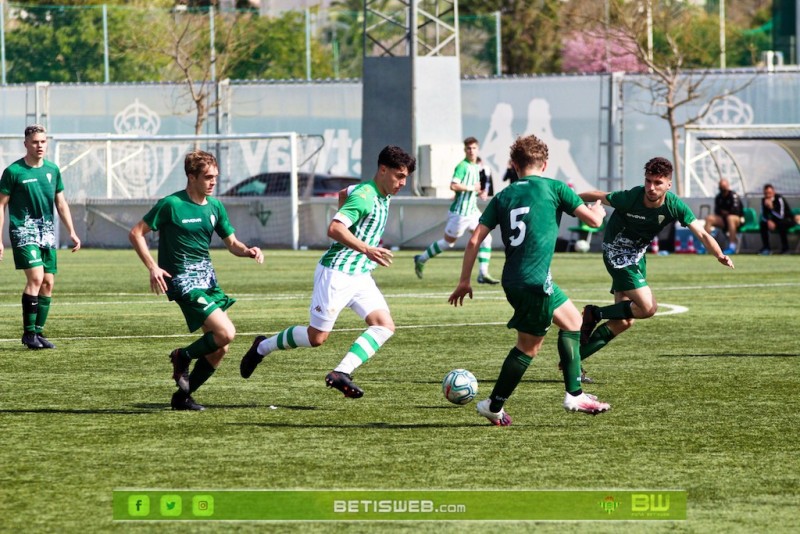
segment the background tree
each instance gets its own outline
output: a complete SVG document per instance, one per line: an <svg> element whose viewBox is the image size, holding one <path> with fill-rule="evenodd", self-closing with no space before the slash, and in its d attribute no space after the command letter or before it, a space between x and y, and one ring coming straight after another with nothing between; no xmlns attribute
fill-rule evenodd
<svg viewBox="0 0 800 534"><path fill-rule="evenodd" d="M459 15L486 15L497 11L501 11L501 30L503 74L530 74L554 72L560 72L561 58L561 33L565 30L561 14L565 4L560 0L463 0L459 2Z"/></svg>
<svg viewBox="0 0 800 534"><path fill-rule="evenodd" d="M658 116L667 121L670 129L672 156L675 167L676 194L683 194L682 168L680 164L680 132L685 126L699 122L710 110L714 102L742 90L753 81L753 77L735 86L732 81L721 81L725 88L713 83L708 77L717 68L714 64L715 50L710 44L708 17L704 11L687 3L652 1L653 48L648 48L646 2L628 2L624 0L609 0L609 16L607 20L614 33L623 37L616 41L626 52L635 56L647 69L647 74L626 78L628 82L640 87L649 97L646 101L632 103L641 112ZM606 18L597 14L582 13L583 18L576 20L585 27L594 28L606 23ZM716 58L720 54L717 45Z"/></svg>

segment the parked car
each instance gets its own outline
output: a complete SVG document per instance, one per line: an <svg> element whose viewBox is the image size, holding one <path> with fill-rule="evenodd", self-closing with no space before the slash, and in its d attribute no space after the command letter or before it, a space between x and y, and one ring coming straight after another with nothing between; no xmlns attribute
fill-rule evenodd
<svg viewBox="0 0 800 534"><path fill-rule="evenodd" d="M289 196L289 172L270 172L252 176L240 182L224 192L221 196ZM313 180L310 179L312 175L306 172L298 172L298 197L335 197L342 188L361 183L361 179L356 177L338 176L319 173L313 173Z"/></svg>

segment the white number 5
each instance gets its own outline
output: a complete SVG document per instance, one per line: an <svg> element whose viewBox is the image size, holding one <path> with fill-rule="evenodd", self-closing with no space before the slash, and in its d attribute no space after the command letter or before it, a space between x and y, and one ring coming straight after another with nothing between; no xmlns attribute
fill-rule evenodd
<svg viewBox="0 0 800 534"><path fill-rule="evenodd" d="M519 231L512 238L509 243L510 246L519 246L524 241L526 233L526 225L521 219L530 211L530 207L521 207L510 210L510 226L512 231Z"/></svg>

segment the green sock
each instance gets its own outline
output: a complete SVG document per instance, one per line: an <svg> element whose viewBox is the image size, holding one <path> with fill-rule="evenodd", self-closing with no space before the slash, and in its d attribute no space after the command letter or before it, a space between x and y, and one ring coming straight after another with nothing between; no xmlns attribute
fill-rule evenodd
<svg viewBox="0 0 800 534"><path fill-rule="evenodd" d="M205 357L200 357L195 364L189 376L189 389L190 393L194 392L206 382L214 373L216 369L211 365Z"/></svg>
<svg viewBox="0 0 800 534"><path fill-rule="evenodd" d="M519 383L532 360L532 357L528 356L515 347L510 351L503 364L499 376L490 396L490 410L494 412L499 412Z"/></svg>
<svg viewBox="0 0 800 534"><path fill-rule="evenodd" d="M566 331L560 330L558 336L558 349L564 380L566 391L572 394L581 391L580 374L580 331Z"/></svg>
<svg viewBox="0 0 800 534"><path fill-rule="evenodd" d="M22 298L23 328L25 332L35 332L35 327L38 310L38 304L39 300L37 296L34 296L23 293Z"/></svg>
<svg viewBox="0 0 800 534"><path fill-rule="evenodd" d="M622 301L611 305L597 308L596 311L599 315L599 319L628 319L633 317L632 305L632 301Z"/></svg>
<svg viewBox="0 0 800 534"><path fill-rule="evenodd" d="M48 316L52 297L39 295L38 300L38 311L36 316L35 325L35 329L37 333L42 333Z"/></svg>
<svg viewBox="0 0 800 534"><path fill-rule="evenodd" d="M215 343L213 333L210 331L207 332L200 338L187 347L182 349L187 356L192 359L197 359L214 352L220 347Z"/></svg>
<svg viewBox="0 0 800 534"><path fill-rule="evenodd" d="M615 336L615 335L607 325L606 322L594 331L586 344L581 346L580 349L581 360L584 360L607 345Z"/></svg>

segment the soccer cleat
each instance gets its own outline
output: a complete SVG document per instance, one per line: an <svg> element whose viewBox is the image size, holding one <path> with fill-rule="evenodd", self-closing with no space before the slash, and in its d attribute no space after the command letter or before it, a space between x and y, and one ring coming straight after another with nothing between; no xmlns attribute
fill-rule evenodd
<svg viewBox="0 0 800 534"><path fill-rule="evenodd" d="M731 246L729 246L723 250L723 254L726 255L734 255L736 252L736 248Z"/></svg>
<svg viewBox="0 0 800 534"><path fill-rule="evenodd" d="M424 278L423 277L424 262L420 260L421 255L415 255L413 259L414 259L414 269L416 276L420 279Z"/></svg>
<svg viewBox="0 0 800 534"><path fill-rule="evenodd" d="M495 426L510 426L512 423L510 416L501 408L500 412L492 412L490 409L490 399L486 399L477 403L476 410L480 415L486 418Z"/></svg>
<svg viewBox="0 0 800 534"><path fill-rule="evenodd" d="M42 346L41 348L46 349L54 349L56 348L54 344L49 341L43 334L37 332L36 336L38 340Z"/></svg>
<svg viewBox="0 0 800 534"><path fill-rule="evenodd" d="M766 256L771 255L771 250L768 248L764 248L759 251L759 255Z"/></svg>
<svg viewBox="0 0 800 534"><path fill-rule="evenodd" d="M605 412L611 409L610 405L599 401L596 396L585 393L577 396L574 396L568 393L565 393L565 398L563 406L565 410L575 412L581 412L593 415Z"/></svg>
<svg viewBox="0 0 800 534"><path fill-rule="evenodd" d="M266 336L260 335L255 337L254 341L249 349L240 362L240 373L242 377L246 379L250 377L259 363L263 360L264 356L257 352L257 348L262 341L266 339Z"/></svg>
<svg viewBox="0 0 800 534"><path fill-rule="evenodd" d="M176 349L171 352L170 357L173 369L172 377L180 390L186 393L189 393L189 368L191 360L188 356L181 354L181 349Z"/></svg>
<svg viewBox="0 0 800 534"><path fill-rule="evenodd" d="M27 348L32 350L36 350L44 348L38 337L35 332L25 332L22 337L21 341Z"/></svg>
<svg viewBox="0 0 800 534"><path fill-rule="evenodd" d="M343 393L346 398L360 398L364 395L364 391L352 382L352 378L350 374L342 372L333 371L326 375L325 380L327 387L331 387L336 389Z"/></svg>
<svg viewBox="0 0 800 534"><path fill-rule="evenodd" d="M493 278L489 275L487 274L485 275L479 274L477 278L477 282L480 284L486 284L495 285L500 283L500 281Z"/></svg>
<svg viewBox="0 0 800 534"><path fill-rule="evenodd" d="M598 307L593 305L588 305L584 307L582 315L582 323L580 331L580 344L583 345L587 344L592 333L601 319L597 318L597 313Z"/></svg>
<svg viewBox="0 0 800 534"><path fill-rule="evenodd" d="M171 404L172 410L183 411L201 411L205 410L205 407L199 404L187 393L180 390L178 390L172 395Z"/></svg>

